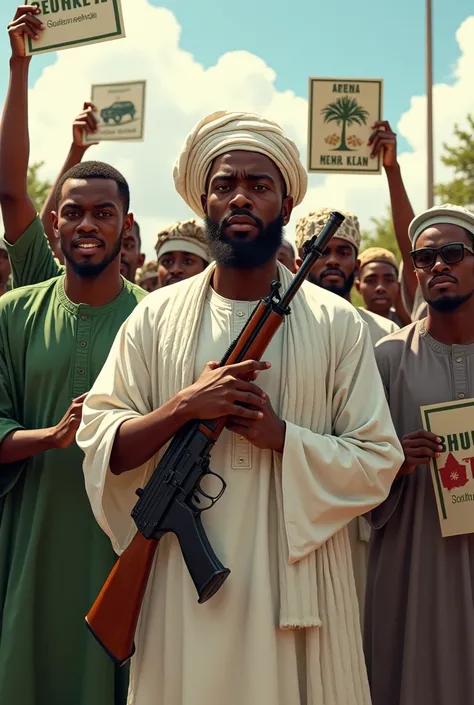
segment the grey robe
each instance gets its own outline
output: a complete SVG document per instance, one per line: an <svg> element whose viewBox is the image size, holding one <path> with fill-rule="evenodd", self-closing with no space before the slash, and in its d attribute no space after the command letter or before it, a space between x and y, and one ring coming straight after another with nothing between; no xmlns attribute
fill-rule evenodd
<svg viewBox="0 0 474 705"><path fill-rule="evenodd" d="M419 465L412 474L395 481L389 498L370 514L373 530L370 551L365 612L365 651L374 705L471 705L474 701L474 534L442 539L429 466ZM424 321L418 321L383 340L376 348L376 355L396 430L400 439L406 434L422 428L420 406L474 397L474 346L444 345L434 340L424 329Z"/></svg>

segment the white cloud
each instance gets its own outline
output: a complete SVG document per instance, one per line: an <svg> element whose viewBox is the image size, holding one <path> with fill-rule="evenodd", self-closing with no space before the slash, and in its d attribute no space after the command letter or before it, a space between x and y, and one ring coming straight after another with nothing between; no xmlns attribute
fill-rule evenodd
<svg viewBox="0 0 474 705"><path fill-rule="evenodd" d="M147 79L146 140L142 143L106 143L91 148L86 157L108 161L124 173L131 186L133 209L142 226L147 255L152 255L155 234L162 225L193 215L174 190L172 168L184 138L193 125L206 114L217 109L251 110L275 119L299 145L304 160L306 156L307 102L290 91L276 91L275 72L260 58L245 51L230 52L220 57L216 65L206 69L179 46L180 28L173 14L168 10L150 6L146 0L122 0L128 38L59 53L55 64L47 67L30 92L30 127L32 160L45 160L44 176L54 178L67 152L72 120L89 96L91 83ZM369 226L370 217L382 214L388 201L388 190L384 176L358 176L332 175L326 177L310 176L310 189L304 203L297 210L296 217L321 204L356 211L364 227ZM463 123L468 112L474 112L474 97L470 80L474 66L474 16L461 25L457 37L462 54L456 68L454 85L437 85L434 90L436 146L438 155L442 141L450 139L454 122ZM399 155L408 192L416 210L423 209L425 200L425 97L413 97L410 108L399 121L398 130L412 146L414 152ZM447 177L446 169L436 161L436 179ZM144 39L143 27L153 28ZM292 236L293 226L287 233Z"/></svg>

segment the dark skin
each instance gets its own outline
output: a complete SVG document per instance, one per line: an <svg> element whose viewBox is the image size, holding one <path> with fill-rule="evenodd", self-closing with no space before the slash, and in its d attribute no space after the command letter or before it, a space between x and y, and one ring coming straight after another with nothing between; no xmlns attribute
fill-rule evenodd
<svg viewBox="0 0 474 705"><path fill-rule="evenodd" d="M121 233L130 233L133 223L133 214L124 214L124 206L115 181L107 179L67 179L63 186L57 212L52 214L55 236L61 240L61 248L77 262L101 263L112 252ZM73 302L99 306L107 304L119 295L123 287L123 281L120 275L120 259L118 255L99 276L89 278L80 276L66 259L66 270L65 289L68 296ZM90 250L87 245L95 245Z"/></svg>
<svg viewBox="0 0 474 705"><path fill-rule="evenodd" d="M191 277L203 271L207 265L201 257L191 253L180 251L172 251L160 256L158 262L158 272L159 288L167 286Z"/></svg>
<svg viewBox="0 0 474 705"><path fill-rule="evenodd" d="M285 196L285 185L282 175L274 163L266 155L244 151L235 151L218 157L214 162L209 175L207 193L201 196L202 206L207 215L215 221L220 223L225 217L230 217L235 209L244 209L258 217L266 224L277 218L282 213L284 226L288 224L293 206L293 199ZM213 286L217 293L226 298L249 301L258 300L268 293L271 282L277 274L276 256L262 267L254 270L221 269L217 267L214 275ZM236 223L227 227L226 234L229 238L246 238L249 242L258 236L258 229L249 219L248 223Z"/></svg>
<svg viewBox="0 0 474 705"><path fill-rule="evenodd" d="M355 283L357 291L362 295L367 309L372 312L385 317L389 317L390 311L396 305L399 294L400 287L398 281L398 276L396 268L387 262L379 261L381 262L370 262L363 267L359 272L358 278Z"/></svg>
<svg viewBox="0 0 474 705"><path fill-rule="evenodd" d="M118 474L130 470L147 461L172 437L187 420L194 418L209 419L221 416L227 417L227 427L258 447L283 452L286 429L285 423L277 416L264 392L254 383L256 376L270 366L267 362L249 361L223 368L216 368L217 362L210 362L195 384L182 391L163 406L140 418L125 421L118 429L113 447L110 466L113 473ZM286 197L283 178L274 163L264 155L236 150L217 158L211 169L206 192L201 198L205 214L217 222L230 217L235 209L247 209L249 216L256 215L265 225L273 221L282 213L284 224L288 223L293 205L292 198ZM255 270L223 269L217 265L213 279L213 288L221 296L235 300L256 300L266 295L277 272L276 254L267 264ZM246 238L250 241L258 236L258 230L250 216L246 222L230 223L226 231L226 237Z"/></svg>
<svg viewBox="0 0 474 705"><path fill-rule="evenodd" d="M323 255L316 263L311 270L311 274L320 279L320 285L324 288L332 284L336 286L342 286L345 277L346 279L350 277L359 264L355 248L348 241L335 237L332 238ZM297 267L300 268L302 261L302 251L297 260ZM350 291L344 297L347 301L351 300Z"/></svg>
<svg viewBox="0 0 474 705"><path fill-rule="evenodd" d="M279 250L277 255L277 259L293 273L296 273L296 260L293 249L290 243L284 240Z"/></svg>
<svg viewBox="0 0 474 705"><path fill-rule="evenodd" d="M128 281L135 282L135 275L138 268L142 267L145 260L145 254L140 252L140 243L134 224L129 232L124 233L122 244L120 259L120 272Z"/></svg>
<svg viewBox="0 0 474 705"><path fill-rule="evenodd" d="M400 166L397 159L397 136L392 129L388 121L383 120L374 123L372 127L373 131L368 142L372 149L371 154L372 158L376 158L382 152L382 161L389 187L392 217L396 237L403 263L403 276L408 294L413 301L415 295L417 283L410 256L411 244L408 235L409 224L415 216L404 186Z"/></svg>
<svg viewBox="0 0 474 705"><path fill-rule="evenodd" d="M474 291L474 256L465 251L464 259L458 263L449 265L444 262L439 254L431 267L424 269L416 269L415 272L425 299L434 300L446 297L464 296ZM474 295L454 310L447 312L438 311L429 305L425 327L431 336L438 341L447 345L468 345L474 343ZM433 434L421 429L403 437L402 444L405 454L405 461L399 473L400 475L412 473L417 464L428 464L433 457L439 457L442 447L439 439ZM472 240L459 225L441 224L427 229L418 238L415 246L417 250L423 247L438 247L451 242L462 242L472 248Z"/></svg>

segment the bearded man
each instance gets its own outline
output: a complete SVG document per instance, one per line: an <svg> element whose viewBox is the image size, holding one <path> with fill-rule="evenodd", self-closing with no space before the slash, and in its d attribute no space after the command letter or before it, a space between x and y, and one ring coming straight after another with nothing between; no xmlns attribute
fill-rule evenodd
<svg viewBox="0 0 474 705"><path fill-rule="evenodd" d="M135 490L150 476L168 441L188 419L227 416L227 428L216 443L211 462L228 485L223 498L202 518L209 540L232 574L212 600L199 605L176 538L168 534L160 541L138 628L129 699L133 705L260 705L265 702L274 705L370 705L360 637L356 597L346 525L351 519L384 500L402 459L377 373L368 331L350 304L307 283L293 299L291 316L270 343L264 362L249 361L220 369L215 362L242 328L258 300L269 292L271 281L278 276L285 289L293 275L276 261L284 227L306 190L308 180L295 145L274 122L253 114L217 112L203 119L190 133L173 172L178 193L206 223L207 240L215 263L197 276L153 293L124 324L102 373L86 399L78 440L85 453L85 479L93 511L119 554L128 546L137 530L129 514L136 501Z"/></svg>
<svg viewBox="0 0 474 705"><path fill-rule="evenodd" d="M412 260L428 311L426 318L415 322L381 341L375 352L393 419L404 450L405 462L387 500L370 515L372 526L365 619L365 648L374 705L417 705L421 702L433 705L461 705L474 702L473 644L474 616L473 566L474 562L474 535L468 533L442 538L431 474L428 465L431 459L439 457L440 468L445 464L447 455L438 436L423 430L420 406L474 398L474 214L465 208L446 204L426 211L414 218L408 231L412 244Z"/></svg>

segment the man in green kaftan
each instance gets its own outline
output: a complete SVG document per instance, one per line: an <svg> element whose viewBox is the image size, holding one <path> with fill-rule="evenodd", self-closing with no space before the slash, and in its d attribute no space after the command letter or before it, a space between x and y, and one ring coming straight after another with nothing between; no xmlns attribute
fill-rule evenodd
<svg viewBox="0 0 474 705"><path fill-rule="evenodd" d="M0 131L0 204L17 285L28 280L46 280L11 291L0 298L0 494L2 501L0 533L0 703L11 705L123 705L126 695L127 673L118 671L85 628L84 617L115 560L109 541L95 522L86 496L82 471L83 455L75 443L75 433L81 418L83 395L88 391L102 367L118 330L145 292L120 276L120 251L122 240L133 227L133 216L129 212L129 189L124 177L110 166L96 162L85 162L69 171L58 186L54 230L66 259L65 275L54 259L26 189L28 157L27 82L29 59L23 56L23 33L40 32L34 7L19 10L9 30L13 53L10 65L10 83Z"/></svg>

